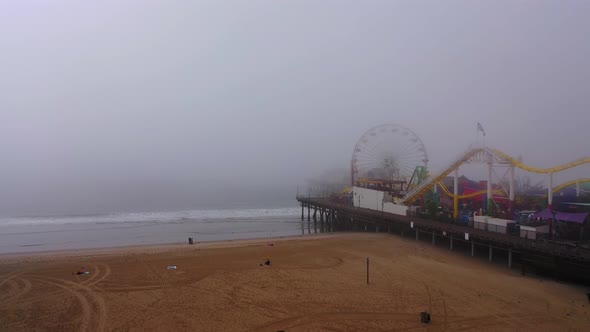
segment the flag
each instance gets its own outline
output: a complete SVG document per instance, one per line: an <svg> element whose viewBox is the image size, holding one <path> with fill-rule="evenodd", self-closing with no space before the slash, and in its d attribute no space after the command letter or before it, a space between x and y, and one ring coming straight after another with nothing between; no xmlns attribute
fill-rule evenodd
<svg viewBox="0 0 590 332"><path fill-rule="evenodd" d="M477 130L482 132L484 137L485 136L486 136L485 130L484 130L482 125L480 125L482 124L478 122L477 125Z"/></svg>

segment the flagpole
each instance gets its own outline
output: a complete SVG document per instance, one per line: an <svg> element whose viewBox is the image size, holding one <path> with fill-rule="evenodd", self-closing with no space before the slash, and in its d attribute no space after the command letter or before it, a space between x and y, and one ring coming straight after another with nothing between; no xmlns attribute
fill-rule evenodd
<svg viewBox="0 0 590 332"><path fill-rule="evenodd" d="M480 122L477 122L477 143L479 143L479 133L481 130L483 138L482 139L483 143L483 147L485 147L485 138L486 134L484 129Z"/></svg>

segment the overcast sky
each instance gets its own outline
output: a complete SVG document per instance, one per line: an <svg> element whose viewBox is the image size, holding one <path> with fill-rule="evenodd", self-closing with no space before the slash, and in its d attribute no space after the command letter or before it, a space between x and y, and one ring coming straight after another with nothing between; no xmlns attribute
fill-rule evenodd
<svg viewBox="0 0 590 332"><path fill-rule="evenodd" d="M33 1L7 0L0 3L0 215L180 208L198 205L207 189L215 184L215 199L244 201L244 193L264 198L266 193L284 191L289 199L305 179L329 168L348 168L354 144L366 129L382 123L395 122L415 130L427 147L433 171L440 170L474 141L478 120L487 132L487 144L514 155L535 166L550 166L590 155L590 1L163 1ZM590 177L587 166L560 177Z"/></svg>

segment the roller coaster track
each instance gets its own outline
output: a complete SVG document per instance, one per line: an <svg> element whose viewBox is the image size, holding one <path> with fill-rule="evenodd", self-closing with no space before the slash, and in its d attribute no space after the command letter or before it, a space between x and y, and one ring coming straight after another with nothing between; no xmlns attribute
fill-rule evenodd
<svg viewBox="0 0 590 332"><path fill-rule="evenodd" d="M437 176L429 178L418 186L409 192L401 199L402 203L407 205L411 203L421 196L434 186L437 183L444 179L450 173L472 157L480 153L485 152L484 148L479 148L468 151L460 158L444 171Z"/></svg>
<svg viewBox="0 0 590 332"><path fill-rule="evenodd" d="M577 183L590 183L590 178L581 178L583 179L578 179L569 181L562 184L554 188L553 189L553 193L556 193L566 188L576 184Z"/></svg>
<svg viewBox="0 0 590 332"><path fill-rule="evenodd" d="M585 157L565 164L550 168L540 168L529 166L501 151L496 149L486 148L476 148L468 151L437 176L430 177L407 193L401 200L402 203L408 205L420 197L434 186L435 184L440 182L453 171L471 159L479 155L484 155L484 159L510 164L527 171L535 173L552 173L561 171L581 165L590 163L590 157Z"/></svg>
<svg viewBox="0 0 590 332"><path fill-rule="evenodd" d="M540 168L529 166L501 151L496 149L489 149L492 153L505 160L508 161L515 166L524 170L535 173L553 173L562 171L571 168L585 164L590 163L590 157L586 157L578 159L574 161L561 165L549 168Z"/></svg>
<svg viewBox="0 0 590 332"><path fill-rule="evenodd" d="M581 179L577 179L566 182L554 188L552 192L556 193L566 188L574 185L577 183L590 183L590 178L583 178ZM465 199L474 197L486 194L488 190L481 190L467 194L457 195L457 199ZM438 184L449 197L453 198L455 195L449 191L447 187L441 182L438 182ZM506 195L503 190L493 190L493 194L498 195Z"/></svg>

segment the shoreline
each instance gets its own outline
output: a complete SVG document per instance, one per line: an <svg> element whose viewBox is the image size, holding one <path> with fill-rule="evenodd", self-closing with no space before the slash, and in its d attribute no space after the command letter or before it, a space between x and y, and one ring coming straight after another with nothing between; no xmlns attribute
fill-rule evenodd
<svg viewBox="0 0 590 332"><path fill-rule="evenodd" d="M30 262L36 259L48 258L47 261L61 259L69 257L79 257L84 256L101 257L117 255L136 254L152 254L175 251L188 251L192 249L204 249L223 248L242 247L265 244L270 241L277 242L302 241L316 240L326 238L341 237L351 233L319 233L291 236L285 236L250 238L220 240L202 241L196 242L192 245L178 242L174 243L136 245L104 247L73 249L64 249L47 251L31 252L22 252L0 253L0 264L13 263L12 261L25 259Z"/></svg>
<svg viewBox="0 0 590 332"><path fill-rule="evenodd" d="M298 217L290 216L265 216L251 217L243 214L229 218L175 222L167 221L163 222L149 221L134 222L128 221L117 223L97 223L99 222L41 225L0 225L0 257L8 254L39 253L61 251L76 251L89 249L94 250L102 248L180 244L186 241L191 237L200 242L265 238L269 237L292 236L302 235L301 224Z"/></svg>

